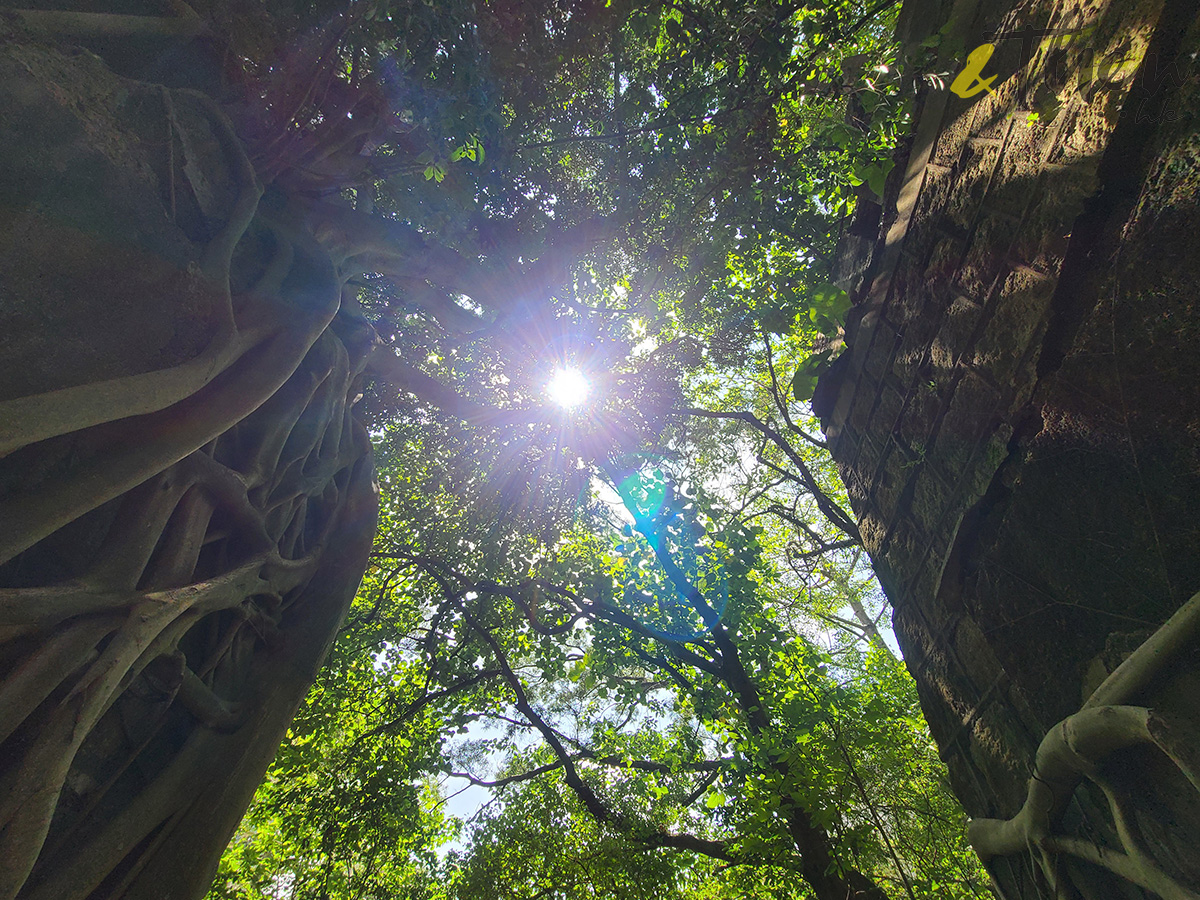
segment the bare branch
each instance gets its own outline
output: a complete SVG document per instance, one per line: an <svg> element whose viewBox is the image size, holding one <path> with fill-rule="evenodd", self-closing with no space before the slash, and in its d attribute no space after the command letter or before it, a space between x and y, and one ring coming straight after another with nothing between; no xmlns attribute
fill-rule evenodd
<svg viewBox="0 0 1200 900"><path fill-rule="evenodd" d="M821 489L806 462L778 431L752 413L745 411L722 412L696 408L684 408L681 413L705 418L735 420L745 422L767 437L788 459L799 470L799 479L813 496L822 512L833 525L857 542L861 539L857 527L852 517Z"/></svg>
<svg viewBox="0 0 1200 900"><path fill-rule="evenodd" d="M780 389L775 369L769 333L763 328L763 337L766 361L771 383L771 394L777 408L780 412L789 431L799 436L820 449L827 450L828 446L825 442L807 433L792 421L785 394Z"/></svg>
<svg viewBox="0 0 1200 900"><path fill-rule="evenodd" d="M423 402L430 403L448 415L455 416L471 424L504 427L522 423L537 423L545 421L548 415L545 411L520 408L508 408L486 405L462 396L451 387L430 376L401 358L388 345L378 344L368 358L367 373L413 395Z"/></svg>
<svg viewBox="0 0 1200 900"><path fill-rule="evenodd" d="M533 708L521 682L509 664L503 651L493 636L468 611L466 618L471 626L489 646L503 670L504 676L514 694L517 708L540 733L561 764L565 781L597 822L610 827L641 843L686 850L729 861L734 859L725 842L700 838L692 835L671 833L661 830L650 830L645 825L630 821L624 816L610 809L583 779L557 734Z"/></svg>
<svg viewBox="0 0 1200 900"><path fill-rule="evenodd" d="M719 777L722 772L718 769L714 769L702 778L693 790L685 797L680 802L683 807L690 807Z"/></svg>
<svg viewBox="0 0 1200 900"><path fill-rule="evenodd" d="M393 730L412 718L427 706L440 700L466 690L488 680L503 674L500 669L485 669L458 681L440 690L425 694L412 702L397 716L359 735L351 746L351 750L358 746L361 742L370 738Z"/></svg>

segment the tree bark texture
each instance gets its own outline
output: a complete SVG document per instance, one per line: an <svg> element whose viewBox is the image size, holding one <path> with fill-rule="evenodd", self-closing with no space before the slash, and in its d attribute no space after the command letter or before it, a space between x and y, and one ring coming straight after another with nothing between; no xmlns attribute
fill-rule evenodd
<svg viewBox="0 0 1200 900"><path fill-rule="evenodd" d="M224 113L205 95L118 78L88 52L72 53L0 36L0 898L197 898L206 892L218 859L314 676L360 580L374 531L377 508L369 439L351 411L377 335L341 298L341 278L317 238L279 215Z"/></svg>

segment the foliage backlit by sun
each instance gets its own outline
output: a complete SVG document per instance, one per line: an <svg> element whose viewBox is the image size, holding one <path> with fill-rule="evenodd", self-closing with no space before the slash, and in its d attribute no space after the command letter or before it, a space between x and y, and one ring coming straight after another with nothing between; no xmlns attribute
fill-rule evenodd
<svg viewBox="0 0 1200 900"><path fill-rule="evenodd" d="M555 372L547 386L546 391L552 402L566 409L570 409L578 406L586 400L589 392L589 384L582 372L574 368L559 368Z"/></svg>

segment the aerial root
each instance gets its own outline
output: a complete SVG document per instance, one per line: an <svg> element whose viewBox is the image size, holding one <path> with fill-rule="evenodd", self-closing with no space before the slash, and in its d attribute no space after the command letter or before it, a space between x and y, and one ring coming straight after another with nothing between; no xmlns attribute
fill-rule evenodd
<svg viewBox="0 0 1200 900"><path fill-rule="evenodd" d="M193 12L176 16L158 16L62 10L15 9L8 12L16 17L22 27L33 34L82 38L123 38L127 37L176 39L197 37L206 33L207 25ZM191 8L184 2L173 2L172 6L181 12Z"/></svg>
<svg viewBox="0 0 1200 900"><path fill-rule="evenodd" d="M83 898L100 884L115 890L176 858L180 847L208 839L210 790L224 790L229 772L212 768L242 764L245 746L264 759L279 741L285 709L298 700L336 629L370 541L371 475L369 439L349 418L354 379L364 364L357 331L331 327L341 295L325 256L305 260L316 276L288 280L306 242L284 232L234 321L232 295L218 337L197 358L171 369L0 404L0 448L47 442L23 452L63 458L63 465L0 502L0 561L13 559L17 575L80 534L53 585L0 587L0 643L6 668L0 681L0 860L0 898ZM227 288L233 251L255 218L261 188L224 115L200 97L237 172L239 193L225 226L206 248L200 277ZM163 722L191 730L182 749L165 748L152 718L161 712ZM121 723L149 708L142 730L123 731ZM137 770L148 783L135 791L120 773ZM89 766L103 759L103 784L88 783ZM169 98L182 116L185 101L177 91ZM253 766L237 776L248 785ZM30 437L30 420L42 430Z"/></svg>
<svg viewBox="0 0 1200 900"><path fill-rule="evenodd" d="M75 672L89 665L99 655L95 648L100 641L119 627L124 616L86 617L61 629L0 683L0 743L18 727L67 679Z"/></svg>
<svg viewBox="0 0 1200 900"><path fill-rule="evenodd" d="M219 142L232 163L238 194L224 226L202 251L199 269L196 273L220 297L221 315L216 332L203 350L192 359L169 368L69 387L0 402L0 458L23 446L107 422L157 412L193 395L230 366L262 336L239 333L233 310L230 276L233 252L255 217L263 190L246 153L228 118L211 98L198 92L181 90L177 92L199 104L211 122ZM265 279L281 285L292 260L290 242L281 239ZM165 90L164 97L173 135L185 136L175 119L174 105ZM174 204L174 181L172 177L169 204Z"/></svg>
<svg viewBox="0 0 1200 900"><path fill-rule="evenodd" d="M1025 804L1013 819L975 819L969 825L968 838L982 860L1032 851L1049 883L1055 887L1059 875L1054 856L1061 853L1097 865L1169 900L1200 900L1200 896L1160 868L1144 847L1123 800L1101 772L1104 761L1118 750L1139 745L1155 745L1200 792L1200 754L1195 750L1200 732L1193 723L1140 706L1123 705L1143 694L1177 657L1194 643L1200 628L1200 596L1198 592L1136 650L1097 689L1080 710L1051 729L1038 748ZM1078 784L1085 778L1100 786L1108 802L1122 849L1101 846L1091 841L1053 832Z"/></svg>
<svg viewBox="0 0 1200 900"><path fill-rule="evenodd" d="M171 466L251 414L290 378L328 322L323 314L304 318L302 327L286 329L265 341L254 353L248 353L199 392L158 413L101 426L103 430L83 435L78 440L79 460L66 477L51 482L36 493L13 497L0 506L0 564L64 525Z"/></svg>
<svg viewBox="0 0 1200 900"><path fill-rule="evenodd" d="M263 190L253 165L229 118L211 97L201 92L188 89L179 89L177 93L194 101L206 112L218 139L233 165L238 191L236 200L224 226L208 243L200 259L201 269L210 279L229 288L229 277L233 252L254 219Z"/></svg>

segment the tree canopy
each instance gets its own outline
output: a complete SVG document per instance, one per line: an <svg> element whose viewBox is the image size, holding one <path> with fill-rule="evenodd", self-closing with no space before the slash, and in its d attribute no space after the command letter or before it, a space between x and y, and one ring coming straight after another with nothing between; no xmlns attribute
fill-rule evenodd
<svg viewBox="0 0 1200 900"><path fill-rule="evenodd" d="M7 687L31 725L76 734L68 752L17 749L11 772L49 786L49 805L4 809L16 867L0 896L87 896L135 896L191 808L158 791L155 765L183 784L208 731L255 735L220 759L268 758L293 707L260 687L284 676L246 661L278 658L279 634L302 634L311 665L333 637L341 607L299 620L367 571L323 668L222 861L212 897L834 897L973 896L985 893L901 663L889 646L854 524L809 406L817 375L838 352L847 294L831 282L834 247L852 212L878 199L906 124L907 89L889 36L893 2L365 2L182 5L177 19L129 4L142 32L115 14L21 12L16 25L49 40L83 42L136 87L137 109L165 109L170 141L155 201L200 255L200 274L222 286L229 325L212 343L214 381L166 383L146 402L144 379L89 409L85 395L36 394L47 430L11 442L31 456L83 433L100 471L131 438L213 393L213 421L186 439L170 433L68 514L37 500L11 542L11 607L44 590L45 545L69 522L116 562L64 568L62 602L6 637ZM18 675L35 637L63 622L74 623L63 662L32 689ZM71 775L81 745L100 760L109 741L136 777L100 784ZM147 734L115 733L139 685L168 710ZM590 396L569 411L546 402L545 384L560 367L583 373ZM489 800L466 824L446 810L453 784L488 788ZM379 529L369 556L366 488L372 455L379 478ZM221 802L236 809L203 826L219 835L257 777L251 765ZM159 72L155 53L188 31L187 66ZM55 871L74 834L87 835L87 865ZM121 521L156 521L150 541L118 532ZM83 705L48 712L50 695ZM178 592L203 597L186 616ZM243 708L273 710L248 727ZM126 502L115 518L91 513ZM192 481L169 479L185 463Z"/></svg>
<svg viewBox="0 0 1200 900"><path fill-rule="evenodd" d="M224 862L213 897L249 897L273 886L296 896L561 897L594 896L763 897L838 890L825 875L855 879L864 896L972 896L985 894L983 878L962 839L961 817L945 786L908 677L885 643L812 628L823 610L875 605L850 561L827 562L834 579L811 579L804 598L766 560L769 532L717 508L702 488L669 488L661 469L628 477L622 492L635 521L602 523L613 512L595 504L549 549L501 582L492 574L511 564L483 551L496 520L436 535L414 524L431 519L424 509L378 542L375 563L325 676L320 680ZM490 798L460 832L445 812L445 798L468 785L487 787ZM480 549L465 554L472 573L445 564L460 539ZM433 853L450 836L452 850Z"/></svg>
<svg viewBox="0 0 1200 900"><path fill-rule="evenodd" d="M368 275L361 302L396 330L383 336L421 371L380 370L420 404L398 412L383 386L375 388L384 511L371 569L328 676L293 729L292 745L320 750L285 752L225 866L225 895L284 879L297 895L401 889L435 896L646 896L658 889L684 896L805 895L975 894L983 884L963 845L911 688L877 627L882 602L866 583L856 530L806 404L820 369L835 353L846 294L828 282L835 239L857 201L880 193L905 110L887 30L892 4L807 7L770 4L488 6L426 22L426 10L376 10L369 21L407 36L382 61L342 49L358 67L401 65L428 91L396 114L407 129L405 175L354 189L358 207L395 212L420 233L430 261L416 286L411 271ZM448 824L438 792L466 783L493 788L493 798L445 857L429 855ZM591 380L592 398L574 412L548 406L543 387L556 366L575 366ZM295 808L289 780L312 784L314 769L347 786L340 800L322 792ZM408 799L390 821L373 798L383 774ZM270 840L297 855L255 862ZM379 830L362 837L361 808Z"/></svg>

